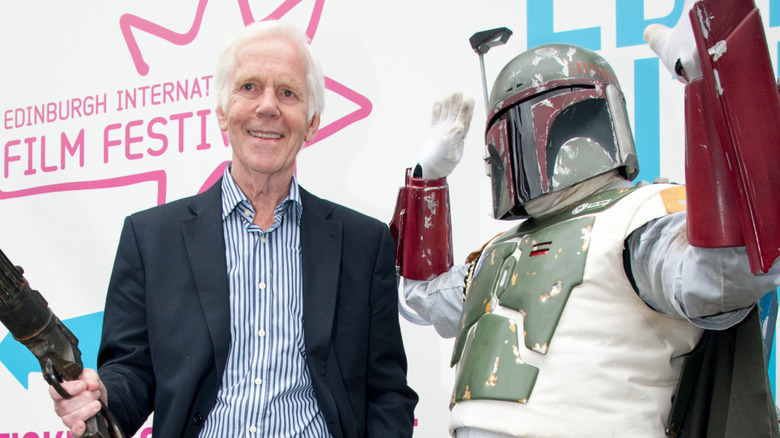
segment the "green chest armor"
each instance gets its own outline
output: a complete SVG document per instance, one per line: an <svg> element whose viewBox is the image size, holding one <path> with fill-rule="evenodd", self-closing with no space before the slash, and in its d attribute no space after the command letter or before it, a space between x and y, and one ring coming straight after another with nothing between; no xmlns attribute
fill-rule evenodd
<svg viewBox="0 0 780 438"><path fill-rule="evenodd" d="M595 195L562 212L542 220L529 219L501 236L484 250L469 284L453 353L452 365L460 364L452 402L473 399L503 400L524 403L531 394L539 371L536 367L524 362L521 354L546 354L572 289L582 283L592 228L597 218L596 213L601 212L632 191L632 189L617 189ZM527 350L519 347L518 342L523 342ZM521 326L525 332L517 334ZM517 325L520 318L524 324Z"/></svg>

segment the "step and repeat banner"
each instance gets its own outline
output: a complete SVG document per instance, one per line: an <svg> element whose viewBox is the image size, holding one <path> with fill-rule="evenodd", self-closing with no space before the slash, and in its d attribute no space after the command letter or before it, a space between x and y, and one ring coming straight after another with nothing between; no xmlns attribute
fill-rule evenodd
<svg viewBox="0 0 780 438"><path fill-rule="evenodd" d="M323 64L326 81L326 107L318 137L300 153L296 172L301 184L313 193L389 221L405 168L414 165L427 135L432 104L457 90L475 99L476 107L462 162L450 178L455 254L457 262L511 224L491 219L490 187L483 165L485 113L479 60L467 41L474 32L505 26L515 32L506 45L492 49L483 59L489 84L505 63L529 47L548 42L571 42L600 52L613 66L625 93L640 159L640 179L651 180L660 176L684 183L683 91L642 40L642 31L650 22L674 26L682 12L683 0L492 0L472 1L250 0L224 1L193 0L96 2L81 0L0 2L0 57L4 66L0 82L0 247L14 263L23 266L30 284L44 295L53 310L78 337L86 366L95 367L105 293L124 216L134 212L199 192L219 178L231 152L217 125L212 77L216 54L224 41L246 23L271 18L289 21L306 30ZM56 438L69 436L54 411L37 361L0 326L0 438ZM409 380L421 397L416 413L416 437L446 437L449 398L455 373L448 366L453 341L439 338L433 329L401 320L409 362ZM770 52L776 66L780 31L780 0L758 1L766 27ZM136 436L152 437L151 420ZM774 361L769 372L774 382Z"/></svg>

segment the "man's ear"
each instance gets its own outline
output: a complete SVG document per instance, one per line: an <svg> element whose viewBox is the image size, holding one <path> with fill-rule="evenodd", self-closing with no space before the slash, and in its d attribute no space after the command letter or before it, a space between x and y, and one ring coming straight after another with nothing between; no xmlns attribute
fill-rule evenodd
<svg viewBox="0 0 780 438"><path fill-rule="evenodd" d="M320 121L320 117L318 114L313 116L311 121L307 129L305 138L304 139L306 143L311 143L315 138L319 128Z"/></svg>
<svg viewBox="0 0 780 438"><path fill-rule="evenodd" d="M216 113L219 127L224 132L226 132L228 128L227 117L223 110L222 109L221 105L218 105L216 109Z"/></svg>

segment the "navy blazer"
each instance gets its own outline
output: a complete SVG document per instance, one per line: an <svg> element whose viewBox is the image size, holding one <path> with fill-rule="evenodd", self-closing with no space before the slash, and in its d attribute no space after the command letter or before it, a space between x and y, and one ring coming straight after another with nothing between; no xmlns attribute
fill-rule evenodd
<svg viewBox="0 0 780 438"><path fill-rule="evenodd" d="M221 179L204 193L133 214L125 220L106 299L102 339L98 357L99 374L107 388L109 406L128 437L132 436L154 410L153 434L158 438L197 437L216 399L231 342L229 292L221 211ZM399 326L393 241L385 224L337 204L316 197L302 189L301 243L303 287L303 326L308 365L318 403L333 437L411 437L417 395L406 384L406 360Z"/></svg>

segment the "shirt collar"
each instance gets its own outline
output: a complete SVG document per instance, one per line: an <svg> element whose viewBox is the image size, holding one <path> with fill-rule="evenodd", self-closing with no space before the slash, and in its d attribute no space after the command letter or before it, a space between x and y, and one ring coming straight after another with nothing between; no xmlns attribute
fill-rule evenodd
<svg viewBox="0 0 780 438"><path fill-rule="evenodd" d="M222 219L224 220L239 206L243 204L251 206L251 204L230 174L230 165L225 167L222 182ZM280 205L275 208L278 212L281 206L293 204L295 207L294 211L297 223L300 224L301 216L303 207L301 202L299 186L295 175L293 175L288 196Z"/></svg>

